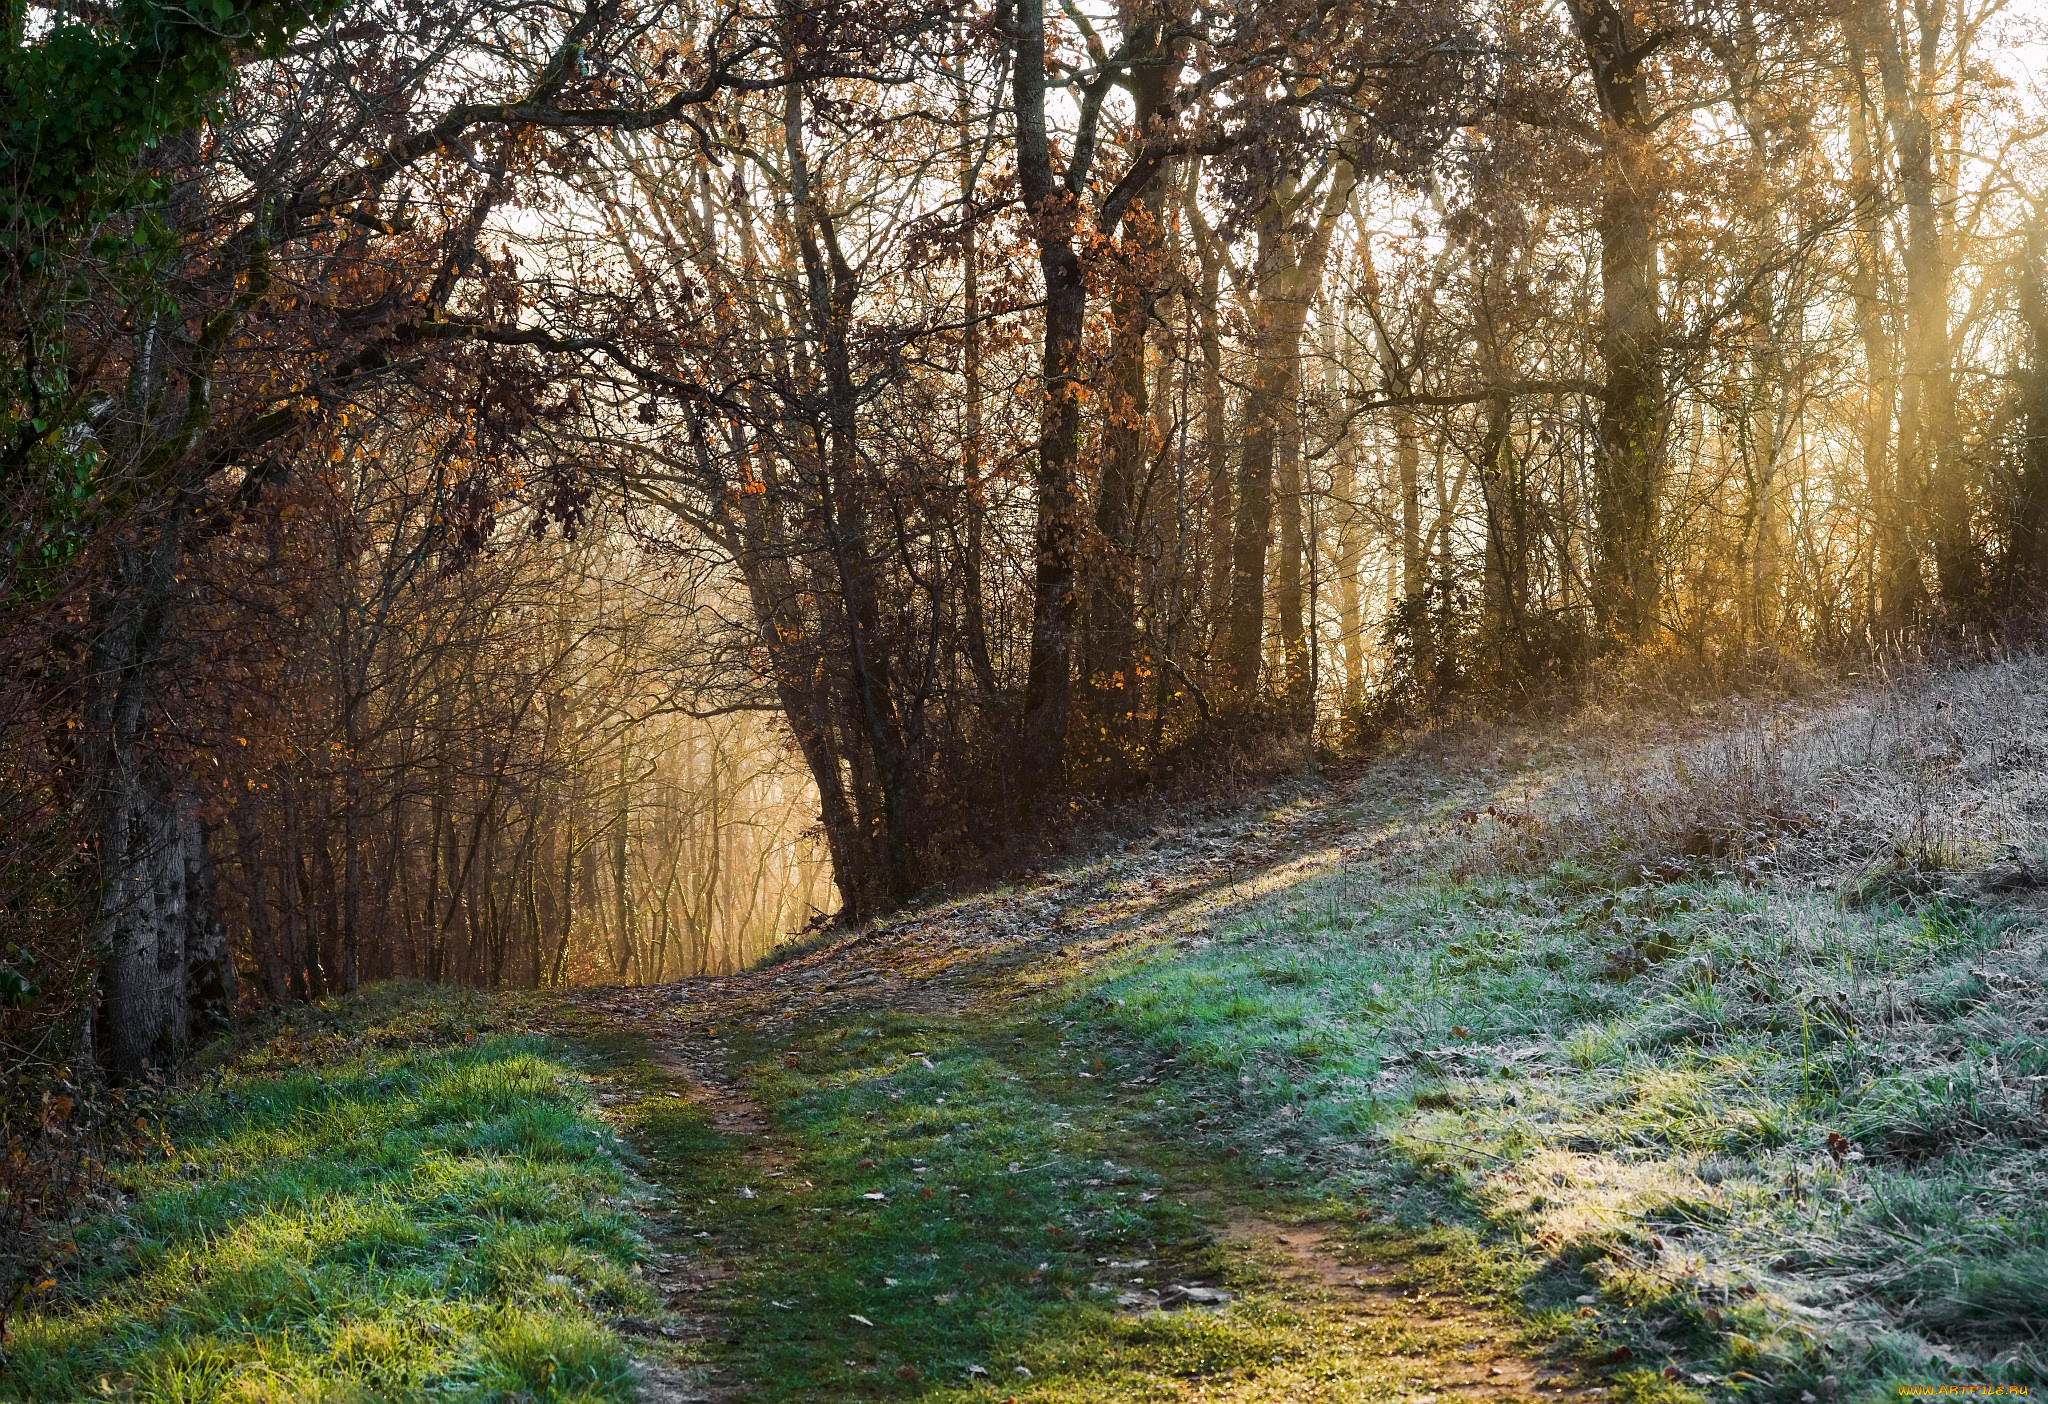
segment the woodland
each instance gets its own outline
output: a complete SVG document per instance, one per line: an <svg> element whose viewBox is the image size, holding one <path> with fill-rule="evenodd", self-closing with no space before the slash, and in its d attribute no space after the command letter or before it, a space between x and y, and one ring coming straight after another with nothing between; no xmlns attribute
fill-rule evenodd
<svg viewBox="0 0 2048 1404"><path fill-rule="evenodd" d="M1098 815L1209 783L1238 757L1349 753L1448 715L1494 715L1641 684L1725 691L1849 667L1908 645L2030 639L2048 583L2048 119L2037 64L2048 15L2022 0L821 0L8 0L0 99L0 977L10 1140L21 1177L91 1088L159 1079L241 1011L315 1001L388 978L495 989L654 983L743 968L792 934L857 927L940 892L1030 869Z"/></svg>

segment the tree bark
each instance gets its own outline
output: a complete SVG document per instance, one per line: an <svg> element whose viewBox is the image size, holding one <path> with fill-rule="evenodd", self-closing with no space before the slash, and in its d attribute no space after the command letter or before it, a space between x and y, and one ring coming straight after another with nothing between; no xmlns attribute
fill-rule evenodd
<svg viewBox="0 0 2048 1404"><path fill-rule="evenodd" d="M984 475L984 421L983 346L976 227L970 223L963 236L963 319L966 323L963 350L963 388L965 415L962 471L966 524L962 563L963 648L985 702L995 703L1000 690L989 644L985 617L983 567L987 521ZM963 204L973 207L975 186L971 171L962 180Z"/></svg>
<svg viewBox="0 0 2048 1404"><path fill-rule="evenodd" d="M2019 313L2027 332L2025 362L2018 376L2022 434L2004 593L2007 608L2035 608L2048 593L2048 207L2037 206L2028 225L2020 275Z"/></svg>
<svg viewBox="0 0 2048 1404"><path fill-rule="evenodd" d="M1364 691L1362 614L1360 584L1362 535L1357 508L1357 477L1353 447L1347 440L1336 447L1333 460L1331 490L1333 506L1339 621L1344 673L1344 707L1348 712L1362 704Z"/></svg>
<svg viewBox="0 0 2048 1404"><path fill-rule="evenodd" d="M803 143L803 90L794 84L785 93L785 136L796 230L804 268L807 310L825 382L826 434L817 448L817 497L829 553L840 588L855 715L864 733L882 806L878 868L881 902L892 907L908 900L922 880L919 852L921 809L908 732L882 635L880 597L860 483L858 401L849 336L859 279L841 251L832 215L814 191Z"/></svg>
<svg viewBox="0 0 2048 1404"><path fill-rule="evenodd" d="M1319 281L1334 231L1357 179L1353 165L1341 158L1334 163L1318 214L1305 237L1289 227L1298 209L1316 190L1282 182L1261 208L1256 231L1254 374L1247 398L1233 528L1230 604L1223 654L1231 694L1239 708L1248 706L1257 698L1265 621L1266 560L1274 529L1276 460L1287 473L1288 518L1283 523L1283 566L1289 567L1274 601L1278 607L1288 718L1302 723L1307 666L1300 571L1302 543L1299 516L1299 435L1296 404L1301 340L1313 291Z"/></svg>
<svg viewBox="0 0 2048 1404"><path fill-rule="evenodd" d="M1153 450L1147 362L1148 331L1159 263L1163 189L1156 172L1130 204L1141 216L1127 225L1120 250L1122 257L1111 305L1112 340L1105 388L1102 473L1096 497L1096 523L1104 547L1091 592L1089 670L1112 719L1133 714L1137 700L1135 600L1138 536L1142 529L1140 491L1148 476ZM1165 99L1169 80L1164 66L1138 67L1125 86L1133 104L1133 125L1141 144ZM1137 48L1142 55L1158 52L1160 27L1156 22L1141 28Z"/></svg>
<svg viewBox="0 0 2048 1404"><path fill-rule="evenodd" d="M1865 390L1859 437L1860 463L1872 521L1872 548L1870 618L1881 627L1899 627L1918 605L1918 593L1904 503L1896 488L1890 454L1898 398L1894 346L1886 327L1881 275L1886 261L1880 168L1871 126L1871 104L1864 79L1869 36L1854 9L1846 26L1855 89L1847 103L1856 240L1849 287L1857 333L1863 354Z"/></svg>
<svg viewBox="0 0 2048 1404"><path fill-rule="evenodd" d="M252 813L253 804L246 802L235 810L233 819L239 859L247 889L253 960L266 1002L282 1005L290 996L285 954L280 948L278 933L271 919L269 867L263 856L262 837L258 829L259 817Z"/></svg>
<svg viewBox="0 0 2048 1404"><path fill-rule="evenodd" d="M1082 342L1086 304L1083 270L1073 241L1079 200L1055 175L1046 112L1045 26L1043 0L1016 0L1013 82L1018 180L1037 248L1045 295L1041 360L1043 400L1034 475L1036 522L1034 533L1031 637L1016 770L1022 799L1035 802L1061 784L1069 717L1078 601L1075 592L1080 531L1077 473L1081 444Z"/></svg>
<svg viewBox="0 0 2048 1404"><path fill-rule="evenodd" d="M211 829L189 799L176 806L181 833L186 925L184 945L186 1043L231 1025L238 991L234 959L219 908L212 854Z"/></svg>
<svg viewBox="0 0 2048 1404"><path fill-rule="evenodd" d="M147 748L149 700L178 600L184 525L193 514L193 495L178 491L154 523L140 528L117 548L116 572L103 595L91 659L100 687L87 703L83 755L90 777L102 901L94 944L100 956L97 1048L107 1077L122 1083L176 1065L196 1032L224 1013L222 999L232 1000L234 981L217 912L204 834L192 802L166 784Z"/></svg>
<svg viewBox="0 0 2048 1404"><path fill-rule="evenodd" d="M1359 582L1360 536L1356 497L1355 447L1346 415L1346 396L1341 389L1339 329L1342 303L1335 289L1326 293L1319 307L1320 361L1318 381L1327 409L1337 426L1327 450L1331 460L1329 496L1339 636L1344 681L1342 705L1346 713L1356 708L1362 699L1363 681Z"/></svg>
<svg viewBox="0 0 2048 1404"><path fill-rule="evenodd" d="M1936 580L1945 604L1968 610L1979 593L1979 563L1970 537L1968 500L1954 434L1954 398L1948 318L1949 276L1937 209L1937 176L1934 163L1936 76L1941 60L1943 6L1918 6L1917 50L1909 63L1904 40L1887 9L1873 4L1864 12L1864 33L1874 36L1885 112L1896 154L1899 199L1906 213L1902 261L1906 280L1897 485L1910 536L1922 537L1933 550ZM1909 578L1902 571L1896 589L1917 591L1918 566ZM1912 601L1903 597L1893 602L1895 614L1904 612Z"/></svg>
<svg viewBox="0 0 2048 1404"><path fill-rule="evenodd" d="M1414 413L1402 409L1394 415L1395 457L1401 517L1400 604L1402 614L1416 635L1413 641L1418 660L1428 656L1427 623L1422 602L1427 577L1422 538L1419 447L1420 437Z"/></svg>
<svg viewBox="0 0 2048 1404"><path fill-rule="evenodd" d="M1572 11L1601 104L1602 192L1597 221L1601 244L1602 324L1600 346L1605 382L1595 447L1596 558L1592 578L1593 603L1603 634L1618 646L1639 646L1656 626L1660 593L1657 548L1666 412L1655 217L1658 181L1652 126L1645 109L1639 65L1659 46L1662 36L1643 36L1612 0L1576 0Z"/></svg>
<svg viewBox="0 0 2048 1404"><path fill-rule="evenodd" d="M1200 298L1195 308L1202 361L1202 431L1207 489L1206 550L1209 647L1214 650L1226 627L1232 567L1231 537L1234 503L1228 453L1228 406L1223 379L1223 356L1219 306L1225 250L1219 235L1205 223L1199 207L1200 161L1192 158L1188 163L1188 182L1182 198L1186 215L1195 233L1201 270Z"/></svg>
<svg viewBox="0 0 2048 1404"><path fill-rule="evenodd" d="M1527 628L1527 500L1511 428L1510 403L1505 393L1488 398L1478 477L1486 516L1486 546L1482 601L1482 645L1488 665L1512 693L1526 685L1532 661ZM1506 383L1497 363L1488 369L1493 384Z"/></svg>

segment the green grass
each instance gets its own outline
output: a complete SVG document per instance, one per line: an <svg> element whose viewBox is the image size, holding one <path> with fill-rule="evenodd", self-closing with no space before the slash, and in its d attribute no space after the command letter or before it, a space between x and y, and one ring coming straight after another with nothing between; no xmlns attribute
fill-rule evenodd
<svg viewBox="0 0 2048 1404"><path fill-rule="evenodd" d="M599 1010L394 987L305 1011L167 1102L167 1151L119 1170L120 1201L81 1226L82 1260L9 1342L0 1399L632 1399L634 1364L608 1324L645 1316L673 1331L634 1349L763 1401L900 1399L997 1401L1414 1399L1453 1388L1467 1349L1567 1353L1631 1402L1874 1400L1904 1382L2041 1383L2048 1305L2047 937L2031 914L1943 897L1845 908L1832 892L1702 878L1618 887L1563 863L1541 874L1485 879L1341 872L1279 892L1225 926L1060 986L1032 971L964 1019L855 1012L774 1034L721 1018L720 1053L774 1126L764 1147L721 1134L654 1049ZM1424 1309L1320 1302L1216 1239L1224 1220L1242 1214L1317 1226L1359 1259L1391 1266L1402 1294L1476 1303L1478 1314L1428 1326ZM1115 1307L1118 1292L1193 1280L1229 1288L1229 1308L1138 1315ZM654 1284L688 1277L695 1324L666 1315Z"/></svg>
<svg viewBox="0 0 2048 1404"><path fill-rule="evenodd" d="M667 1179L683 1235L705 1232L738 1247L739 1274L724 1293L735 1368L767 1399L838 1398L963 1390L972 1396L992 1379L1008 1394L1081 1373L1103 1376L1093 1343L1116 1328L1094 1284L1145 1274L1096 1262L1167 1256L1214 1274L1217 1265L1182 1205L1157 1195L1158 1175L1110 1159L1113 1151L1080 1114L1048 1101L1013 1069L1030 1044L1058 1042L1042 1025L976 1031L871 1015L862 1022L814 1030L791 1045L746 1044L749 1088L777 1117L786 1169L753 1176L750 1198L666 1168L658 1097L621 1108L653 1174ZM1192 1318L1150 1332L1171 1335L1192 1364L1271 1358L1271 1334L1243 1321L1224 1328Z"/></svg>
<svg viewBox="0 0 2048 1404"><path fill-rule="evenodd" d="M1288 1219L1332 1216L1414 1290L1442 1291L1484 1269L1467 1234L1355 1224L1344 1205L1257 1191L1240 1168L1189 1160L1143 1135L1154 1098L1109 1084L1094 1029L1043 1005L996 1024L868 1015L773 1042L741 1030L733 1039L744 1083L778 1122L772 1157L749 1159L638 1037L585 1010L401 986L294 1012L270 1036L167 1100L165 1152L120 1168L121 1202L82 1225L83 1259L58 1292L19 1322L0 1376L0 1399L617 1401L634 1398L634 1364L607 1323L630 1317L678 1328L652 1288L672 1273L711 1280L692 1308L710 1311L708 1333L637 1341L634 1349L703 1383L719 1370L761 1400L931 1399L1097 1401L1184 1397L1191 1388L1223 1387L1244 1400L1317 1400L1422 1393L1465 1350L1519 1340L1523 1326L1502 1317L1447 1334L1419 1332L1406 1317L1348 1322L1283 1290L1254 1263L1217 1245L1204 1218L1221 1198ZM1115 1308L1117 1292L1190 1280L1227 1287L1229 1309L1136 1315Z"/></svg>
<svg viewBox="0 0 2048 1404"><path fill-rule="evenodd" d="M727 1028L743 1083L776 1122L775 1161L710 1179L665 1149L666 1073L623 1056L619 1111L651 1174L671 1189L676 1242L698 1243L734 1271L715 1297L723 1328L713 1355L760 1400L928 1399L1084 1402L1179 1398L1210 1388L1247 1400L1329 1400L1421 1394L1475 1337L1417 1332L1408 1320L1357 1322L1302 1301L1211 1234L1219 1201L1253 1205L1270 1217L1332 1221L1417 1290L1470 1292L1487 1270L1468 1235L1451 1232L1396 1233L1351 1219L1352 1204L1259 1191L1237 1166L1206 1163L1149 1138L1150 1091L1116 1087L1096 1054L1097 1030L1061 1015L1055 1003L996 1022L919 1019L869 1013L776 1040ZM1218 1284L1236 1296L1229 1309L1137 1314L1116 1309L1117 1293L1178 1282ZM1493 1345L1558 1336L1499 1315L1484 1322Z"/></svg>
<svg viewBox="0 0 2048 1404"><path fill-rule="evenodd" d="M45 1400L632 1400L632 1363L602 1318L651 1305L637 1271L647 1247L624 1200L630 1188L613 1134L587 1112L580 1070L564 1044L509 1026L503 1004L452 991L390 986L293 1014L262 1043L166 1100L162 1153L115 1169L118 1202L81 1226L77 1271L15 1326L0 1373L0 1399Z"/></svg>
<svg viewBox="0 0 2048 1404"><path fill-rule="evenodd" d="M1845 912L1829 895L1704 880L1607 889L1573 868L1539 877L1379 888L1341 874L1275 897L1211 943L1156 954L1106 980L1080 1007L1138 1061L1172 1060L1182 1101L1207 1100L1214 1114L1166 1116L1160 1131L1218 1154L1259 1155L1285 1183L1374 1195L1413 1219L1452 1211L1525 1254L1535 1307L1590 1294L1634 1356L1702 1383L1764 1398L1882 1396L1899 1383L1946 1379L2042 1384L2048 1319L2048 1003L2041 927L1950 901Z"/></svg>

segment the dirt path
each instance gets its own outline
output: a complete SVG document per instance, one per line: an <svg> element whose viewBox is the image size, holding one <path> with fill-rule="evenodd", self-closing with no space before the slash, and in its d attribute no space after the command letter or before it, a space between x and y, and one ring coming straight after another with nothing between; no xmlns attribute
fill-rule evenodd
<svg viewBox="0 0 2048 1404"><path fill-rule="evenodd" d="M1305 796L1278 811L1163 828L1059 874L907 915L763 969L660 987L593 991L581 1003L637 1031L763 1179L786 1171L767 1118L726 1068L730 1038L742 1025L757 1037L847 1020L868 1009L965 1020L1033 991L1051 991L1095 965L1136 947L1207 939L1213 925L1259 897L1339 863L1356 861L1397 833L1397 824L1375 832L1335 793ZM1285 1227L1235 1205L1206 1202L1199 1212L1215 1239L1262 1285L1267 1297L1313 1322L1312 1349L1366 1353L1398 1394L1420 1401L1440 1396L1475 1400L1598 1398L1600 1390L1517 1346L1520 1327L1500 1310L1474 1306L1393 1257L1362 1257L1334 1225ZM717 1329L704 1301L719 1279L669 1255L660 1282L673 1310L699 1335ZM669 1404L742 1398L745 1386L697 1371L650 1373L644 1399ZM1125 1310L1143 1312L1159 1305L1136 1297Z"/></svg>
<svg viewBox="0 0 2048 1404"><path fill-rule="evenodd" d="M669 1215L650 1216L651 1240L656 1251L648 1276L668 1313L663 1321L628 1318L619 1324L624 1332L646 1342L638 1352L641 1404L725 1404L745 1397L747 1385L716 1366L678 1362L672 1346L701 1348L722 1333L725 1323L712 1301L734 1271L725 1255L701 1248L690 1231ZM788 1159L771 1135L768 1118L756 1102L729 1077L719 1061L675 1036L673 1023L634 991L602 990L571 998L575 1008L643 1038L648 1062L669 1076L665 1095L679 1098L697 1107L720 1138L737 1147L752 1178L764 1183L788 1173ZM600 1103L634 1100L635 1092L599 1097Z"/></svg>
<svg viewBox="0 0 2048 1404"><path fill-rule="evenodd" d="M2017 738L2038 730L2042 665L2024 660L1871 695L1838 695L1799 708L1740 705L1649 725L1631 715L1520 735L1483 729L1454 746L1386 758L1361 779L1266 795L1235 811L1193 811L1011 886L909 912L740 975L601 994L604 1015L641 1027L725 1130L765 1168L777 1154L775 1132L727 1075L743 1059L777 1077L825 1035L875 1035L870 1010L972 1031L1007 1025L1037 995L1057 1004L1075 981L1141 953L1200 947L1239 918L1262 930L1320 929L1314 901L1370 907L1378 894L1470 853L1476 862L1540 829L1549 853L1621 835L1650 855L1693 851L1701 824L1790 824L1742 874L1798 871L1833 885L1929 796L1958 832L2027 838L2048 800L2048 768L2009 778ZM1227 1287L1243 1287L1249 1321L1262 1297L1298 1317L1301 1360L1370 1359L1379 1367L1290 1376L1292 1353L1275 1354L1272 1373L1180 1385L1163 1382L1160 1398L1479 1400L1597 1398L1607 1387L1526 1347L1521 1320L1407 1251L1399 1233L1362 1231L1351 1222L1281 1223L1312 1201L1209 1172L1170 1145L1149 1158L1160 1196L1173 1193L1234 1266ZM1023 1054L981 1047L1005 1082L1060 1083L1045 1096L1120 1163L1148 1164L1149 1118L1162 1069L1113 1086L1066 1062L1055 1080ZM1607 1320L1581 1321L1571 1333L1607 1364L1686 1378L1659 1338L1613 1343ZM1202 1284L1157 1276L1078 1284L1135 1313L1219 1304L1169 1290ZM1898 880L2039 883L2031 868L1927 876L1909 865ZM1290 891L1332 872L1341 880L1314 888L1298 914ZM1600 1315L1596 1297L1578 1296L1581 1317ZM1941 758L1940 783L1930 782L1926 756ZM1233 1101L1203 1097L1204 1116Z"/></svg>
<svg viewBox="0 0 2048 1404"><path fill-rule="evenodd" d="M874 1008L938 1016L963 1016L980 997L1054 987L1119 952L1156 943L1205 939L1214 924L1264 895L1372 851L1396 830L1362 831L1358 809L1333 787L1302 794L1273 812L1238 811L1161 826L1057 873L1038 874L1016 885L902 915L769 966L729 976L687 979L664 986L607 991L607 996L639 1017L666 1017L689 1047L717 1045L716 1026L744 1021L770 1030Z"/></svg>
<svg viewBox="0 0 2048 1404"><path fill-rule="evenodd" d="M1443 1291L1396 1259L1367 1254L1325 1226L1283 1224L1252 1215L1234 1215L1221 1227L1220 1238L1281 1282L1291 1300L1318 1307L1391 1354L1411 1356L1417 1364L1408 1382L1443 1395L1472 1400L1599 1399L1605 1393L1576 1374L1518 1349L1500 1314Z"/></svg>

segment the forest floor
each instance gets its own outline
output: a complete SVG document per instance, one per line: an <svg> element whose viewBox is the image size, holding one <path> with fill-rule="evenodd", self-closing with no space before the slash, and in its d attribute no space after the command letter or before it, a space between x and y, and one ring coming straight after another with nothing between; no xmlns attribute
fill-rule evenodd
<svg viewBox="0 0 2048 1404"><path fill-rule="evenodd" d="M933 904L728 978L496 1000L400 987L282 1016L169 1100L163 1154L116 1171L119 1193L81 1226L81 1269L13 1325L0 1398L828 1400L878 1398L1040 1401L1871 1399L1917 1385L2048 1385L2048 662L2026 657L1898 677L1791 703L1727 703L1440 734L1361 769L1166 818L1007 888Z"/></svg>

